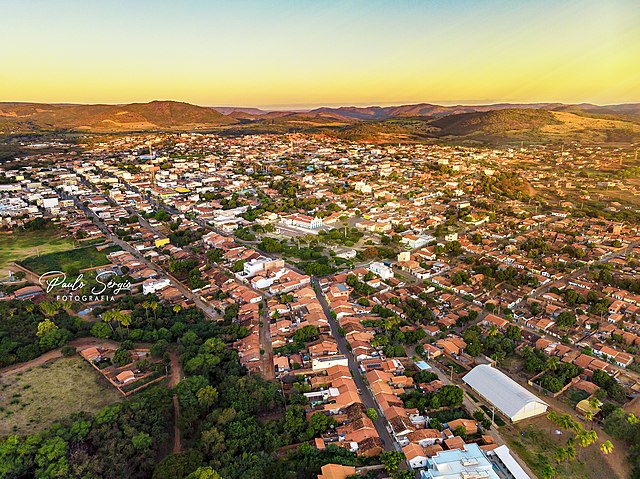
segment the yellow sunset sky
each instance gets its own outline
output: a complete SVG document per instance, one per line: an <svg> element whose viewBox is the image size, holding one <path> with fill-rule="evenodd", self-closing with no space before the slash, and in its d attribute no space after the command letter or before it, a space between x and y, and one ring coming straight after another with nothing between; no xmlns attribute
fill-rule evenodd
<svg viewBox="0 0 640 479"><path fill-rule="evenodd" d="M636 0L566 1L429 0L383 1L195 1L6 1L0 0L0 101L119 103L171 99L206 105L230 105L275 108L347 105L381 105L426 102L442 104L551 101L607 104L640 101L640 2Z"/></svg>

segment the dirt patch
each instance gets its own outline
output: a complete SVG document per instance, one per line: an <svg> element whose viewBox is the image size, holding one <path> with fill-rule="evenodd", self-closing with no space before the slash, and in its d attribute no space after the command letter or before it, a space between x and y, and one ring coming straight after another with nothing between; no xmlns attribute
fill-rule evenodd
<svg viewBox="0 0 640 479"><path fill-rule="evenodd" d="M60 358L16 372L1 375L0 384L0 436L11 434L30 434L48 427L51 423L78 412L94 413L106 405L122 400L120 394L105 381L94 369L78 356L66 358Z"/></svg>

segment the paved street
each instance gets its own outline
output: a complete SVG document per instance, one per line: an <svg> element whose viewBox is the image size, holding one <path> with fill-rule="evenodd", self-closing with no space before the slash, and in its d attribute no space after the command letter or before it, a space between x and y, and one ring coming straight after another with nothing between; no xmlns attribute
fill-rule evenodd
<svg viewBox="0 0 640 479"><path fill-rule="evenodd" d="M349 368L357 387L361 391L360 395L364 405L367 408L374 408L378 414L378 418L374 423L379 436L384 442L384 447L386 451L401 450L387 429L387 421L376 403L371 392L362 379L358 365L352 353L347 348L347 343L345 338L338 333L338 327L337 323L332 317L330 308L321 291L320 285L317 278L313 278L312 281L318 299L330 324L332 333L336 340L341 354L345 355L348 359Z"/></svg>
<svg viewBox="0 0 640 479"><path fill-rule="evenodd" d="M80 203L76 197L72 197L77 207L83 210L88 217L93 218L94 222L111 242L135 256L141 263L163 275L170 277L174 286L187 298L193 301L195 305L201 309L209 318L215 320L219 319L219 315L214 308L204 302L198 295L194 293L179 281L172 276L165 270L159 266L149 261L138 251L128 243L122 240L112 233L93 212Z"/></svg>

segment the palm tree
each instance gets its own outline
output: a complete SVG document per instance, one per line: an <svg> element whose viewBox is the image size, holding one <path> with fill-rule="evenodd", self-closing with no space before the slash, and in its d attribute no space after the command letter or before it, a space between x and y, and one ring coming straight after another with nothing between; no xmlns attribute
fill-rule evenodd
<svg viewBox="0 0 640 479"><path fill-rule="evenodd" d="M550 464L546 464L543 469L542 472L542 478L545 479L551 479L555 476L556 472L556 471Z"/></svg>
<svg viewBox="0 0 640 479"><path fill-rule="evenodd" d="M583 429L576 434L576 439L579 445L583 448L587 447L593 443L598 439L597 433L594 431L588 431Z"/></svg>
<svg viewBox="0 0 640 479"><path fill-rule="evenodd" d="M610 454L613 450L614 447L610 440L609 442L609 440L606 441L600 445L600 449L602 453L606 455Z"/></svg>
<svg viewBox="0 0 640 479"><path fill-rule="evenodd" d="M155 301L151 301L150 306L150 308L153 312L154 316L154 320L157 320L156 311L158 307L158 303Z"/></svg>
<svg viewBox="0 0 640 479"><path fill-rule="evenodd" d="M571 429L573 425L574 421L570 415L568 414L564 414L560 416L558 416L557 425L562 429Z"/></svg>
<svg viewBox="0 0 640 479"><path fill-rule="evenodd" d="M142 306L145 310L145 314L147 321L148 319L148 311L150 307L150 302L148 301L144 301L142 304Z"/></svg>
<svg viewBox="0 0 640 479"><path fill-rule="evenodd" d="M567 445L566 450L565 448L566 456L567 460L570 462L574 461L577 453L575 447L572 443L571 445Z"/></svg>
<svg viewBox="0 0 640 479"><path fill-rule="evenodd" d="M124 315L119 309L115 309L111 311L111 315L110 317L111 321L115 321L117 324L118 322L119 334L122 339L122 332L121 328L122 324L122 319Z"/></svg>
<svg viewBox="0 0 640 479"><path fill-rule="evenodd" d="M570 429L576 434L578 434L582 431L584 430L584 429L581 424L578 421L571 419Z"/></svg>
<svg viewBox="0 0 640 479"><path fill-rule="evenodd" d="M549 370L554 371L557 369L559 360L557 356L550 356L546 362L546 369Z"/></svg>
<svg viewBox="0 0 640 479"><path fill-rule="evenodd" d="M121 313L120 318L120 324L126 328L128 329L132 322L132 318L130 314L127 314Z"/></svg>
<svg viewBox="0 0 640 479"><path fill-rule="evenodd" d="M498 329L496 325L494 324L492 324L488 332L488 336L490 336L492 337L497 335L498 333Z"/></svg>
<svg viewBox="0 0 640 479"><path fill-rule="evenodd" d="M174 305L172 309L175 314L177 314L181 311L182 307L181 305L177 304L175 305Z"/></svg>
<svg viewBox="0 0 640 479"><path fill-rule="evenodd" d="M553 423L553 424L558 425L558 421L559 417L557 413L554 411L550 411L547 415L547 419ZM550 434L551 432L552 426L551 428L550 426Z"/></svg>
<svg viewBox="0 0 640 479"><path fill-rule="evenodd" d="M113 333L114 331L113 327L111 323L113 321L114 317L114 311L105 311L101 316L102 321L108 324L112 330Z"/></svg>
<svg viewBox="0 0 640 479"><path fill-rule="evenodd" d="M301 239L306 243L308 248L309 248L311 243L315 240L315 236L310 234L305 234Z"/></svg>
<svg viewBox="0 0 640 479"><path fill-rule="evenodd" d="M594 428L593 427L593 423L594 413L591 411L587 411L583 414L586 420L590 421L590 429Z"/></svg>
<svg viewBox="0 0 640 479"><path fill-rule="evenodd" d="M555 458L557 463L560 464L560 463L565 461L567 457L567 452L565 448L561 447L559 447L555 452Z"/></svg>

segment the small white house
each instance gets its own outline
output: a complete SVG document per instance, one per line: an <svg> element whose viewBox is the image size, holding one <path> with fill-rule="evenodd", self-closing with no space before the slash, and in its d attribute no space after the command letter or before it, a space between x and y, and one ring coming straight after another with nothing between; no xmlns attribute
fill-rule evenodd
<svg viewBox="0 0 640 479"><path fill-rule="evenodd" d="M143 294L145 295L152 294L165 288L171 285L171 281L167 278L160 279L150 279L143 282Z"/></svg>
<svg viewBox="0 0 640 479"><path fill-rule="evenodd" d="M394 273L392 268L380 262L373 262L368 268L371 272L379 276L384 280L388 279L394 276Z"/></svg>

